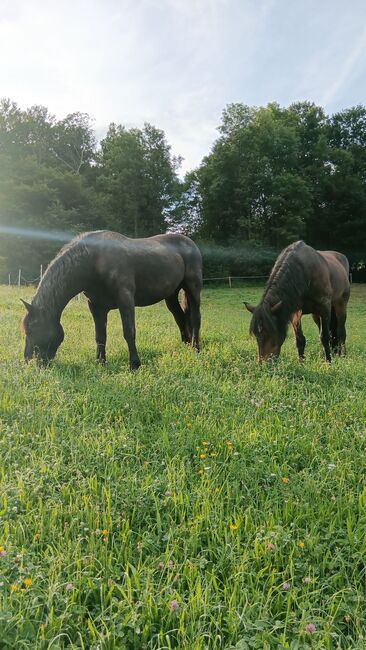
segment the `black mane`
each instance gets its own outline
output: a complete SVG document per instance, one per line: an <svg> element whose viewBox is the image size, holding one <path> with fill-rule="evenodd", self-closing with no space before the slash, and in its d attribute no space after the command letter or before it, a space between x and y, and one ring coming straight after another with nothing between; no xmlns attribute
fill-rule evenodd
<svg viewBox="0 0 366 650"><path fill-rule="evenodd" d="M89 252L85 240L85 236L89 233L82 233L74 238L68 243L64 245L56 256L50 263L40 283L32 303L36 307L46 311L53 312L58 311L58 307L62 308L64 306L65 296L76 295L79 285L78 278L80 263L88 258Z"/></svg>
<svg viewBox="0 0 366 650"><path fill-rule="evenodd" d="M255 334L258 330L259 321L262 321L266 330L270 332L277 332L283 340L286 335L288 325L291 315L301 307L301 298L305 294L307 287L306 279L303 268L298 255L299 249L306 244L300 240L290 245L282 251L276 261L266 285L263 296L253 316L250 327L250 332ZM271 308L281 301L281 307L276 314L272 313Z"/></svg>

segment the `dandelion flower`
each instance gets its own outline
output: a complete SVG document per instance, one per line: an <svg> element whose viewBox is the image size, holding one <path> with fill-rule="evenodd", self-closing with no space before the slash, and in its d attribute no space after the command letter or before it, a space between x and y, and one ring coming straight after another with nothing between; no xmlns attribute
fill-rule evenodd
<svg viewBox="0 0 366 650"><path fill-rule="evenodd" d="M18 585L16 584L11 584L10 587L10 591L12 592L16 592L18 589Z"/></svg>
<svg viewBox="0 0 366 650"><path fill-rule="evenodd" d="M201 460L204 460L206 458L206 454L202 453L201 453L199 457L200 457Z"/></svg>
<svg viewBox="0 0 366 650"><path fill-rule="evenodd" d="M231 531L234 532L238 529L238 525L234 523L230 523L230 527L229 525Z"/></svg>
<svg viewBox="0 0 366 650"><path fill-rule="evenodd" d="M29 578L25 578L23 582L24 587L27 588L31 586L32 584L32 579L28 577Z"/></svg>
<svg viewBox="0 0 366 650"><path fill-rule="evenodd" d="M283 479L281 479L284 484L288 484L289 482L289 478L285 476L283 477L281 478Z"/></svg>
<svg viewBox="0 0 366 650"><path fill-rule="evenodd" d="M106 537L104 536L108 535L108 531L107 529L103 529L101 532L102 536Z"/></svg>
<svg viewBox="0 0 366 650"><path fill-rule="evenodd" d="M299 548L303 549L305 546L304 542L302 541L298 542L298 544Z"/></svg>

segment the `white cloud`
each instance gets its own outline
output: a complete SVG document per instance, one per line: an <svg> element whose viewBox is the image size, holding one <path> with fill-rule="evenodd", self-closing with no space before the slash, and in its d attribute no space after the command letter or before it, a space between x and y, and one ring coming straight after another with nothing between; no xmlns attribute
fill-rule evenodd
<svg viewBox="0 0 366 650"><path fill-rule="evenodd" d="M275 100L285 104L294 99L309 99L326 102L343 101L344 107L350 104L345 93L355 73L363 70L366 30L354 46L354 34L358 32L363 3L356 0L352 12L339 0L326 0L320 4L314 0L301 3L273 0L128 0L64 0L58 4L43 0L2 0L0 7L0 96L8 96L24 108L35 103L44 105L59 118L73 111L87 112L94 117L98 133L102 133L111 121L131 125L141 125L146 120L164 129L176 155L185 157L184 169L196 166L208 151L215 137L221 113L226 104L235 101L258 105ZM365 101L366 85L359 84L354 90L359 102ZM348 20L346 33L343 26L345 14Z"/></svg>

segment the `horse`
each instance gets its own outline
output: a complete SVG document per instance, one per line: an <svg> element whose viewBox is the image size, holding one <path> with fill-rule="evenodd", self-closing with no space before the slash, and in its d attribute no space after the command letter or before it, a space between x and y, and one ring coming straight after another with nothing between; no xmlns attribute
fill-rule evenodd
<svg viewBox="0 0 366 650"><path fill-rule="evenodd" d="M287 333L288 324L291 323L294 331L299 360L303 360L306 341L302 330L301 319L303 314L311 314L319 329L321 342L324 349L326 360L331 362L331 351L335 354L345 353L347 304L350 297L349 264L345 255L335 251L318 251L302 241L298 241L286 247L278 256L270 275L260 302L256 307L248 303L243 303L252 315L249 332L256 337L258 346L258 358L260 362L279 355Z"/></svg>
<svg viewBox="0 0 366 650"><path fill-rule="evenodd" d="M135 342L135 307L151 305L164 299L177 324L184 343L191 343L195 351L200 349L199 335L201 319L200 312L200 295L202 284L202 259L200 251L194 242L184 235L172 233L158 235L147 238L132 239L112 231L103 230L83 233L64 246L49 265L30 304L22 300L27 311L22 322L26 338L24 355L26 362L35 356L39 365L44 365L54 358L64 338L64 333L60 320L64 308L73 297L82 292L86 295L90 312L94 319L97 361L106 363L106 333L108 311L119 308L123 329L123 334L128 346L130 370L136 370L141 364ZM182 306L177 296L182 288L183 294Z"/></svg>

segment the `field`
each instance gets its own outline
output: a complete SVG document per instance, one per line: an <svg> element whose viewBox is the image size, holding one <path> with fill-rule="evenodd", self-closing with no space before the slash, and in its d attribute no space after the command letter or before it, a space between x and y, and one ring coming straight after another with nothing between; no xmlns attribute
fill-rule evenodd
<svg viewBox="0 0 366 650"><path fill-rule="evenodd" d="M315 325L308 316L303 322L308 342L306 362L298 364L291 332L278 362L261 368L256 363L256 344L248 335L249 315L242 307L243 298L256 303L262 287L205 288L203 295L202 352L198 355L181 344L173 319L163 304L137 311L138 347L143 365L134 375L127 370L127 351L117 313L110 314L107 368L95 365L92 321L85 302L73 300L62 315L66 338L52 366L44 370L22 363L23 342L18 325L23 310L18 297L31 298L32 290L0 289L0 648L151 649L325 649L366 649L366 415L365 392L366 344L366 286L354 285L348 319L348 355L329 366L323 361Z"/></svg>

